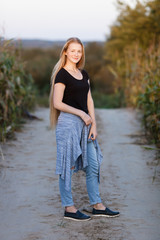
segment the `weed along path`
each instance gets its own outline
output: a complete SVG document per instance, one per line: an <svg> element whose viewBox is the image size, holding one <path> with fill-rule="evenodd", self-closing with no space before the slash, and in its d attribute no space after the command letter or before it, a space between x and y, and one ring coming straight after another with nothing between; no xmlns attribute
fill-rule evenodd
<svg viewBox="0 0 160 240"><path fill-rule="evenodd" d="M63 210L61 206L58 184L58 177L55 173L56 155L56 148L55 133L49 130L49 110L41 108L35 113L38 117L43 118L43 121L27 121L22 131L17 133L14 139L1 146L4 159L1 152L0 167L0 240L76 240L141 240L160 240L160 171L159 166L156 167L157 161L156 150L148 150L144 147L145 143L142 137L141 125L136 111L129 109L106 110L100 109L96 109L96 113L98 130L98 139L103 153L104 159L101 168L101 177L100 192L104 203L108 205L111 209L120 211L121 215L116 218L95 218L87 222L79 223L67 220L63 220ZM73 195L75 203L78 208L90 210L88 198L85 185L85 174L81 171L73 176ZM152 181L156 170L156 179Z"/></svg>

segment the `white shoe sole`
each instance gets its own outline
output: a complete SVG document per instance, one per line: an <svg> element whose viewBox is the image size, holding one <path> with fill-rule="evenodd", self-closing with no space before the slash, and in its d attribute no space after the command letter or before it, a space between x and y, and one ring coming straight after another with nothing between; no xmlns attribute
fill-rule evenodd
<svg viewBox="0 0 160 240"><path fill-rule="evenodd" d="M70 217L65 217L64 215L64 219L67 219L75 221L79 221L84 222L82 221L87 221L91 220L91 218L85 219L77 219Z"/></svg>
<svg viewBox="0 0 160 240"><path fill-rule="evenodd" d="M112 218L120 216L120 214L114 215L110 215L98 214L94 214L91 216L96 217L105 217Z"/></svg>

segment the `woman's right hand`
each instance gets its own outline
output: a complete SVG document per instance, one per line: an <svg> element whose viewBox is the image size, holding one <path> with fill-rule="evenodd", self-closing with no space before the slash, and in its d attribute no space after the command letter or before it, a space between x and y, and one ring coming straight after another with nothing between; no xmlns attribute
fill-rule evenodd
<svg viewBox="0 0 160 240"><path fill-rule="evenodd" d="M80 115L80 116L87 126L88 125L92 123L92 119L88 114L83 111L82 111Z"/></svg>

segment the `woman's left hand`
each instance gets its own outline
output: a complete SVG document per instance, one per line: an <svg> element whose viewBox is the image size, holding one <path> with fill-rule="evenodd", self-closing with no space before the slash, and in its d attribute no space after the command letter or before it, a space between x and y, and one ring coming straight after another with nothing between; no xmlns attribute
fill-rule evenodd
<svg viewBox="0 0 160 240"><path fill-rule="evenodd" d="M93 140L95 140L97 136L97 133L96 124L92 123L89 134L88 139L91 138Z"/></svg>

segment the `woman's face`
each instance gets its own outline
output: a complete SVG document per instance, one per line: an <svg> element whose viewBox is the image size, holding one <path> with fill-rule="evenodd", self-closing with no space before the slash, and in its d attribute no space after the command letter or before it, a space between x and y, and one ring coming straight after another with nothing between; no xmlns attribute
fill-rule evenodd
<svg viewBox="0 0 160 240"><path fill-rule="evenodd" d="M67 60L71 62L76 64L77 63L79 62L82 56L82 48L81 44L77 43L70 43L67 50L65 54L67 56Z"/></svg>

